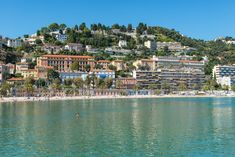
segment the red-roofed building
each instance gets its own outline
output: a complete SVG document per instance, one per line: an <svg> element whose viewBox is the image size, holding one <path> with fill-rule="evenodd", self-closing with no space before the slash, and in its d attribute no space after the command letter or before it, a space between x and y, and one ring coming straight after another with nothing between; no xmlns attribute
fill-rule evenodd
<svg viewBox="0 0 235 157"><path fill-rule="evenodd" d="M63 72L64 71L66 72L71 71L71 67L74 62L78 62L79 66L82 71L85 71L85 67L90 64L91 70L93 69L95 64L94 57L90 56L86 56L68 55L43 55L37 59L37 66L42 67L49 66L54 68L59 71Z"/></svg>

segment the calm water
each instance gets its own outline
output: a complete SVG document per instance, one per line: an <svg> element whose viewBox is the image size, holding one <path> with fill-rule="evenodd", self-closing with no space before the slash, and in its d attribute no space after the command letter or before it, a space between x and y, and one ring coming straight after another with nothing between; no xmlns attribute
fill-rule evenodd
<svg viewBox="0 0 235 157"><path fill-rule="evenodd" d="M174 98L170 99L149 99L93 100L68 101L48 102L26 103L11 104L7 103L0 105L0 156L4 157L11 156L38 156L43 157L50 156L56 156L103 157L119 157L170 156L235 156L235 99L231 98ZM74 116L77 111L81 114L79 120Z"/></svg>

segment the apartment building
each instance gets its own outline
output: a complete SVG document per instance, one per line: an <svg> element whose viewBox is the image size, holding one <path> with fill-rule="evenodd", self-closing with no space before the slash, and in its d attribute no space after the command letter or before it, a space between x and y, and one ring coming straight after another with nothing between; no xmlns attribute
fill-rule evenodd
<svg viewBox="0 0 235 157"><path fill-rule="evenodd" d="M85 71L87 65L90 65L91 70L93 69L95 64L94 57L88 56L82 56L64 55L43 55L37 59L37 65L41 67L47 66L54 67L56 71L57 70L61 72L65 71L66 72L72 71L71 68L71 67L74 62L78 62L79 66L81 70L81 71Z"/></svg>
<svg viewBox="0 0 235 157"><path fill-rule="evenodd" d="M221 84L222 86L226 86L225 85L229 87L230 89L231 87L231 86L235 85L235 66L233 65L234 66L222 65L216 65L218 66L214 66L213 71L213 78L215 78L218 84Z"/></svg>
<svg viewBox="0 0 235 157"><path fill-rule="evenodd" d="M149 41L151 40L147 41L144 43L144 46L151 50L152 51L156 50L157 48L156 42L154 41Z"/></svg>
<svg viewBox="0 0 235 157"><path fill-rule="evenodd" d="M123 60L115 60L110 63L117 68L117 71L124 70L126 67L126 65Z"/></svg>
<svg viewBox="0 0 235 157"><path fill-rule="evenodd" d="M10 39L7 41L7 45L8 47L12 47L16 48L22 45L22 41L19 39Z"/></svg>
<svg viewBox="0 0 235 157"><path fill-rule="evenodd" d="M159 69L155 71L134 71L133 73L133 77L137 80L137 84L141 87L139 88L147 89L151 88L151 86L156 89L162 89L167 88L163 86L167 85L169 89L170 90L175 91L179 90L179 86L180 84L184 84L187 88L192 90L201 88L205 81L205 75L203 71L196 69L182 68L180 69Z"/></svg>

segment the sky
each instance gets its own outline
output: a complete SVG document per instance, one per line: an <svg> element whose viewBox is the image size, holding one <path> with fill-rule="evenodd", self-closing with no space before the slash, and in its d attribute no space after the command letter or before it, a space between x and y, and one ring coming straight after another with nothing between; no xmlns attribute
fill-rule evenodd
<svg viewBox="0 0 235 157"><path fill-rule="evenodd" d="M210 40L224 36L230 36L235 37L235 0L1 0L0 7L0 35L15 38L27 34L32 34L38 29L54 22L60 23L64 23L69 26L73 26L81 23L85 21L88 27L92 23L97 23L99 22L107 25L111 25L115 23L127 25L128 23L132 23L135 27L140 21L152 26L161 26L177 30L178 31L187 36L199 39Z"/></svg>

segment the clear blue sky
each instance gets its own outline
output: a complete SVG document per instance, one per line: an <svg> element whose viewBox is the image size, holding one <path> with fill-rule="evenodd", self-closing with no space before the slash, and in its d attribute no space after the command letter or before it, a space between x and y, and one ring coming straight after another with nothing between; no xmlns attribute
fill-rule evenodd
<svg viewBox="0 0 235 157"><path fill-rule="evenodd" d="M12 37L22 36L24 34L29 34L34 33L37 29L47 25L53 22L64 23L69 26L73 26L82 22L86 22L88 25L99 22L110 25L114 23L125 24L131 23L136 26L139 22L143 22L152 25L164 26L169 28L173 28L181 32L182 34L196 38L205 39L207 40L222 36L231 36L235 37L235 0L1 0L0 8L0 35Z"/></svg>

